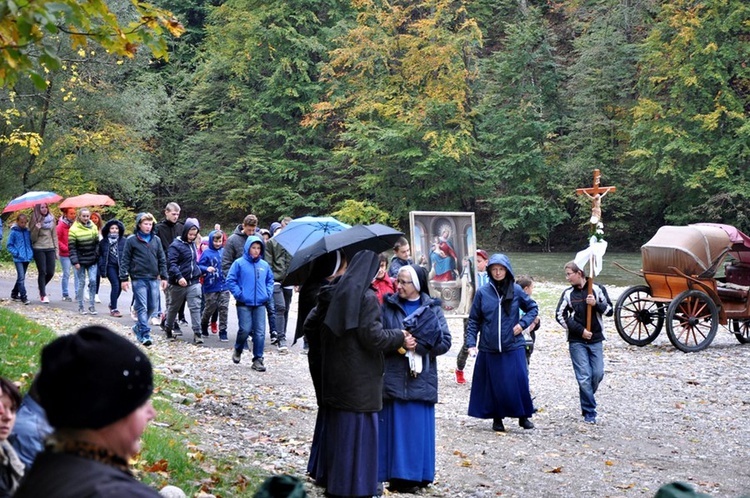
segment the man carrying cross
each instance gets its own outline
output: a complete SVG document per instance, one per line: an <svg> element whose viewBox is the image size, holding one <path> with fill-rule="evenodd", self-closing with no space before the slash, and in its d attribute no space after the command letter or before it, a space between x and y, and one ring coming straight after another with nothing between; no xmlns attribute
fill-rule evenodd
<svg viewBox="0 0 750 498"><path fill-rule="evenodd" d="M598 273L607 243L596 236L591 235L589 248L579 253L575 261L568 262L564 267L566 280L572 285L563 291L556 310L556 319L566 331L572 364L579 387L579 395L582 414L586 423L596 424L597 419L595 394L604 376L603 345L605 338L603 316L611 316L613 312L612 304L605 288L593 282L594 275ZM591 219L592 233L596 232L601 220L601 200L604 195L615 190L614 187L600 187L599 183L600 179L599 170L594 171L594 188L577 189L577 193L587 195L593 202ZM582 268L588 260L590 274L587 278Z"/></svg>

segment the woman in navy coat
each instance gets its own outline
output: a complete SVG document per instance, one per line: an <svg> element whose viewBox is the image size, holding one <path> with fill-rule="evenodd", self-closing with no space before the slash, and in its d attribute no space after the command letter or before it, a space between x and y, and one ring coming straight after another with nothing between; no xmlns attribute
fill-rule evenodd
<svg viewBox="0 0 750 498"><path fill-rule="evenodd" d="M477 356L473 376L468 415L479 418L492 418L494 431L505 431L502 419L506 417L518 418L520 427L531 430L534 426L529 419L534 411L529 389L528 370L525 354L525 340L521 332L532 324L538 313L538 306L515 281L510 261L504 254L493 254L488 263L489 281L478 290L473 301L468 321L466 343L470 353ZM526 313L519 319L519 309Z"/></svg>
<svg viewBox="0 0 750 498"><path fill-rule="evenodd" d="M412 492L433 482L435 474L435 413L434 406L438 399L437 357L447 352L451 345L451 335L439 301L429 296L425 269L417 265L408 265L401 268L397 275L397 294L385 295L383 307L383 327L390 329L404 329L413 335L416 341L416 348L403 354L404 350L387 352L385 356L385 370L383 396L383 408L379 415L379 454L378 458L379 480L389 482L389 489L394 492Z"/></svg>

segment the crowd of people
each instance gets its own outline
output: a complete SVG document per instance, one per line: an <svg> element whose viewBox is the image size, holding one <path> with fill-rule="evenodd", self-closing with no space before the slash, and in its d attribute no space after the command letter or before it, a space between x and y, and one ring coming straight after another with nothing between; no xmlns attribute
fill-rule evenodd
<svg viewBox="0 0 750 498"><path fill-rule="evenodd" d="M382 483L388 482L391 492L411 492L430 485L435 479L435 405L438 400L437 358L451 349L451 335L439 300L430 297L427 270L411 260L408 240L397 241L392 260L365 249L351 255L342 250L325 254L312 262L309 277L299 289L299 314L293 340L304 339L318 408L307 471L329 496L372 496L382 493ZM75 296L80 314L96 314L99 276L106 276L112 285L108 305L111 316L119 318L120 291L133 289L134 336L142 346L152 345L151 326L159 323L167 339L179 336L187 307L194 344L202 344L210 329L227 342L227 320L230 295L235 299L238 329L231 360L239 365L249 339L252 371L264 372L266 322L279 353L287 352L287 324L293 289L283 283L292 255L275 238L290 219L272 224L269 230L259 230L257 217L249 214L229 237L217 226L201 239L199 222L193 217L179 223L180 206L169 202L160 223L149 213L138 213L130 236L120 220L109 220L99 228L90 210L65 211L56 226L47 205L36 206L31 220L21 213L11 228L7 244L18 273L11 299L29 303L24 276L31 258L38 264L40 303L49 303L48 287L58 255L63 262L62 299L71 301L66 272L75 267ZM80 496L89 489L112 490L112 496L152 496L155 492L133 480L126 461L138 448L138 438L155 414L149 400L153 385L149 356L126 339L100 327L89 327L57 340L43 349L41 372L23 401L13 383L2 380L3 422L0 426L0 485L8 496ZM476 292L465 325L464 341L457 361L456 382L465 383L463 371L467 356L476 357L468 405L469 416L492 420L492 430L505 431L503 418L517 418L521 429L534 429L528 369L539 319L530 276L515 276L508 256L476 250ZM589 286L584 272L572 262L564 267L570 287L563 292L555 316L567 333L573 370L579 385L583 421L596 424L596 390L603 377L603 315L612 315L612 305L602 285ZM20 449L5 442L14 424L5 422L25 410L38 418L31 424L47 437L47 446L19 438ZM71 494L54 494L57 488L74 489ZM73 472L88 479L65 480ZM62 409L65 403L87 409ZM593 310L593 320L587 321L587 309Z"/></svg>

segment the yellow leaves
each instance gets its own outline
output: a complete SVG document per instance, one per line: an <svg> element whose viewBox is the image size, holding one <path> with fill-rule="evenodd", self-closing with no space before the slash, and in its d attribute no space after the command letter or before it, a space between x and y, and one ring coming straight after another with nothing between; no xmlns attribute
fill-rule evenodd
<svg viewBox="0 0 750 498"><path fill-rule="evenodd" d="M562 465L557 467L552 468L548 469L545 469L544 472L547 473L557 474L562 473L563 469Z"/></svg>

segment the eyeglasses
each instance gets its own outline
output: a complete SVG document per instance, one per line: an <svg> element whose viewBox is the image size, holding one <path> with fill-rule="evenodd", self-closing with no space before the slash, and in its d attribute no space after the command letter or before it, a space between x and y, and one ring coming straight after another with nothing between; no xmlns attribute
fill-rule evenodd
<svg viewBox="0 0 750 498"><path fill-rule="evenodd" d="M406 281L399 279L397 281L398 284L403 285L405 286L406 285L414 283L411 281Z"/></svg>

